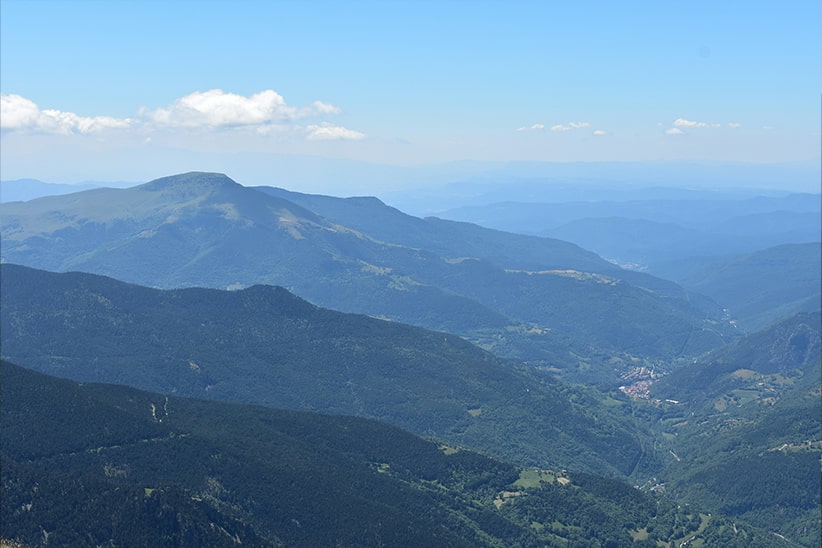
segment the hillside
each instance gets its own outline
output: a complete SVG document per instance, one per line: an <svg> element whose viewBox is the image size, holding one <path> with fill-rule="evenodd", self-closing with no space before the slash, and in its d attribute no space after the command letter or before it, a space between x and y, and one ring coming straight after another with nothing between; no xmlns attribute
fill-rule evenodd
<svg viewBox="0 0 822 548"><path fill-rule="evenodd" d="M496 231L473 224L445 220L434 217L420 218L405 214L373 197L361 197L343 198L294 192L279 188L267 187L254 188L268 195L288 200L330 220L372 236L378 240L415 248L426 249L441 256L452 257L475 257L510 269L543 270L569 268L587 272L615 275L631 275L593 253L568 242L549 238L540 238Z"/></svg>
<svg viewBox="0 0 822 548"><path fill-rule="evenodd" d="M475 224L431 217L422 219L408 215L372 197L341 198L300 193L269 187L255 187L258 191L294 202L317 214L383 241L408 247L426 249L444 257L473 257L502 267L509 271L531 271L572 270L619 279L669 298L698 302L701 309L712 311L715 304L695 294L689 293L675 283L640 272L625 270L594 253L567 241L551 238L510 233L489 229Z"/></svg>
<svg viewBox="0 0 822 548"><path fill-rule="evenodd" d="M448 210L440 214L446 218L477 223L490 228L561 239L577 244L619 264L672 280L695 292L703 292L733 312L739 307L738 324L749 333L801 310L790 307L748 323L748 311L731 303L721 303L722 293L712 293L712 269L723 266L724 262L740 260L742 256L782 246L819 242L822 225L819 194L801 194L748 196L716 191L682 191L677 200L651 189L603 193L601 197L587 196L585 201L574 201L561 192L554 196L549 185L545 185L541 194L528 203L509 201ZM770 285L774 288L781 278L775 271ZM759 287L743 287L742 291L759 291ZM817 259L814 270L818 279L819 263ZM586 195L583 188L578 195Z"/></svg>
<svg viewBox="0 0 822 548"><path fill-rule="evenodd" d="M781 245L746 254L723 258L704 265L681 282L688 287L709 296L729 309L741 327L749 331L762 329L775 322L801 312L812 312L819 309L822 302L822 245L816 243Z"/></svg>
<svg viewBox="0 0 822 548"><path fill-rule="evenodd" d="M806 546L818 546L822 537L820 486L820 457L822 453L822 411L820 396L822 381L822 356L820 352L821 314L800 314L712 353L696 363L682 368L663 378L651 387L651 395L664 401L658 407L646 409L648 419L657 421L659 437L655 445L665 464L660 481L665 482L665 490L680 498L778 532L791 540Z"/></svg>
<svg viewBox="0 0 822 548"><path fill-rule="evenodd" d="M813 389L822 376L820 368L820 334L822 318L818 309L812 313L801 313L709 354L693 364L678 370L660 380L654 387L660 397L672 398L688 401L691 407L715 406L715 398L723 396L729 389L734 389L751 381L753 377L749 378L737 372L741 369L752 372L753 376L781 376L785 381L779 391L790 391L800 387L804 389Z"/></svg>
<svg viewBox="0 0 822 548"><path fill-rule="evenodd" d="M207 289L155 290L85 273L57 274L6 264L0 265L2 341L3 358L33 369L78 381L116 383L168 394L262 404L275 407L375 418L416 432L499 455L524 464L564 466L616 475L630 474L642 451L627 413L627 401L610 400L594 390L570 387L533 372L531 368L502 360L455 336L358 315L345 314L316 307L278 287L258 286L233 292Z"/></svg>
<svg viewBox="0 0 822 548"><path fill-rule="evenodd" d="M108 385L77 385L2 362L2 482L0 513L4 538L32 544L87 546L114 544L165 546L193 545L310 546L326 545L399 546L565 546L568 542L633 547L635 538L644 537L648 543L694 539L731 546L780 546L778 538L723 518L693 513L614 481L587 475L521 469L477 454L417 438L398 429L363 419L327 416L164 396Z"/></svg>
<svg viewBox="0 0 822 548"><path fill-rule="evenodd" d="M56 271L83 270L153 287L171 288L197 286L231 288L263 284L280 285L320 306L395 320L458 334L505 356L525 360L575 378L614 381L618 372L607 364L610 357L662 359L696 355L721 344L730 331L718 306L669 282L621 270L572 244L546 239L516 236L461 223L410 218L370 200L361 201L367 214L346 216L346 223L353 218L383 218L385 222L361 222L352 227L316 213L288 199L241 186L224 175L192 173L161 179L130 189L100 189L68 195L2 205L2 261ZM604 355L593 368L589 362L596 355Z"/></svg>
<svg viewBox="0 0 822 548"><path fill-rule="evenodd" d="M582 200L570 198L559 199L554 202L534 199L529 202L499 200L494 203L453 208L442 213L444 217L508 231L527 234L540 234L578 220L615 218L652 221L659 223L672 223L687 229L707 229L718 234L748 234L740 228L745 224L741 219L764 215L775 220L771 215L779 212L820 213L819 194L800 193L774 196L736 196L707 191L684 192L678 197L660 196L651 188L624 192L628 195L627 199L617 195L604 198L589 196ZM801 215L799 224L779 222L779 232L794 225L804 233L813 227L808 217ZM754 232L760 237L766 226L760 222ZM543 194L550 195L550 187L545 187ZM773 233L774 227L767 227L766 232ZM668 189L667 194L675 193Z"/></svg>

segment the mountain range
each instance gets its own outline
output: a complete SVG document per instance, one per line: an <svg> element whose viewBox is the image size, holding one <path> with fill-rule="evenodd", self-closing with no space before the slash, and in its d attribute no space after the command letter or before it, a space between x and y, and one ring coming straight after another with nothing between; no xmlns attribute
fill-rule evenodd
<svg viewBox="0 0 822 548"><path fill-rule="evenodd" d="M320 309L277 287L260 286L234 291L204 289L156 290L85 273L52 273L6 264L0 266L2 357L41 371L83 382L114 382L164 393L145 405L164 418L158 398L186 396L375 418L441 440L453 449L468 447L523 465L560 470L564 468L631 479L644 490L664 490L672 500L737 518L778 533L804 546L815 546L820 538L818 477L820 421L820 313L800 315L684 365L650 385L653 400L629 400L623 395L565 384L529 367L500 359L454 336L368 317ZM35 444L57 437L70 444L77 436L72 429L55 426L64 434L48 433L35 437L13 434ZM736 477L748 470L757 470L756 476Z"/></svg>
<svg viewBox="0 0 822 548"><path fill-rule="evenodd" d="M655 409L658 435L655 445L661 453L669 453L660 476L665 478L667 491L679 497L776 531L807 546L818 545L822 539L820 455L822 451L822 397L822 355L820 351L822 316L818 309L813 313L799 314L710 353L692 365L678 369L651 386L651 395L661 401Z"/></svg>
<svg viewBox="0 0 822 548"><path fill-rule="evenodd" d="M803 546L818 546L822 536L819 457L822 453L819 242L790 244L733 255L690 257L674 282L619 267L571 243L539 236L509 234L469 223L409 216L373 197L335 198L266 187L244 188L221 174L188 173L125 189L101 189L1 205L0 317L3 378L2 495L3 538L13 522L18 543L119 544L112 531L129 531L150 543L289 545L345 544L562 545L573 542L625 545L773 545L784 538ZM768 211L748 217L761 225L762 245L769 245ZM383 513L391 524L391 538L367 516ZM99 514L112 507L114 529L100 529ZM333 515L343 500L355 501L340 522ZM783 202L809 207L806 197L781 196ZM631 480L638 489L603 479L602 475ZM723 209L703 211L719 227ZM287 502L273 501L264 492L288 493ZM774 206L769 197L740 204ZM74 381L44 377L10 363ZM567 484L582 500L556 489ZM659 229L657 245L663 246L668 233ZM375 493L360 505L362 491Z"/></svg>
<svg viewBox="0 0 822 548"><path fill-rule="evenodd" d="M732 311L740 326L748 332L756 332L797 313L818 311L822 305L822 244L816 243L786 244L740 255L735 255L694 265L694 271L680 282L686 286L721 302Z"/></svg>
<svg viewBox="0 0 822 548"><path fill-rule="evenodd" d="M42 372L82 382L118 383L156 392L334 414L356 415L381 420L415 432L506 457L521 464L563 466L623 477L631 473L642 453L628 415L613 414L613 406L627 405L626 400L603 402L599 392L563 384L526 366L498 358L455 336L369 317L321 309L276 286L256 286L236 291L205 289L156 290L85 273L51 273L3 263L0 267L2 358Z"/></svg>
<svg viewBox="0 0 822 548"><path fill-rule="evenodd" d="M441 211L440 215L446 218L476 223L488 227L518 233L552 237L573 242L615 262L679 282L688 276L695 262L722 260L725 256L745 254L784 244L801 244L819 242L822 231L822 202L818 193L772 194L763 191L760 195L728 192L684 190L676 197L671 189L660 193L647 188L641 192L604 193L589 193L585 201L570 198L553 202L536 200L526 203L509 200Z"/></svg>
<svg viewBox="0 0 822 548"><path fill-rule="evenodd" d="M222 174L191 173L161 179L129 189L101 189L0 205L3 241L1 260L53 271L83 270L149 286L167 288L198 286L221 288L247 287L259 283L280 285L318 305L348 312L361 313L459 334L499 354L529 362L573 378L614 381L617 373L610 358L655 360L694 356L721 344L734 332L718 305L669 281L622 269L575 245L551 239L521 236L494 231L468 224L406 216L374 199L341 199L302 197L273 189L261 191L241 186ZM298 201L329 214L318 213ZM320 208L324 200L334 207Z"/></svg>
<svg viewBox="0 0 822 548"><path fill-rule="evenodd" d="M789 546L776 536L718 515L700 513L615 481L580 473L520 468L482 455L418 437L374 421L167 396L116 386L75 383L39 374L3 361L0 365L3 424L0 452L2 467L0 520L4 545L299 546L566 546L570 543L617 547L656 546L658 542L702 542L732 546Z"/></svg>

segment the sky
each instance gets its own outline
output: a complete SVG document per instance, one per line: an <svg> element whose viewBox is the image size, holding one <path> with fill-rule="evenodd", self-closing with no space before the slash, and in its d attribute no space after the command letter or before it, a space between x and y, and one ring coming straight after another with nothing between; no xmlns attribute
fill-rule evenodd
<svg viewBox="0 0 822 548"><path fill-rule="evenodd" d="M147 180L179 171L203 170L239 173L250 183L263 184L269 174L314 170L321 178L357 166L447 166L481 162L703 162L819 165L822 82L819 0L764 1L432 1L158 1L1 0L0 5L0 179L33 178L54 182Z"/></svg>

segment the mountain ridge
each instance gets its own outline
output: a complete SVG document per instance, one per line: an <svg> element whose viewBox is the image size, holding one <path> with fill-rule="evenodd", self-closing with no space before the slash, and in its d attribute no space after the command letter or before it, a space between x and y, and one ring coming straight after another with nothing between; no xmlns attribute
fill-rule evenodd
<svg viewBox="0 0 822 548"><path fill-rule="evenodd" d="M782 546L781 541L747 525L681 508L661 497L641 493L629 485L585 474L520 468L466 450L423 439L375 421L165 396L119 386L76 383L44 375L1 361L4 432L0 444L0 510L4 539L33 544L76 545L132 544L160 546L199 545L302 546L363 545L398 546L566 546L570 541L630 548L636 535L648 536L650 542L695 539L731 546Z"/></svg>
<svg viewBox="0 0 822 548"><path fill-rule="evenodd" d="M602 405L595 393L564 385L525 366L500 359L455 336L358 315L340 313L315 306L280 288L259 285L240 291L205 289L156 290L86 273L51 273L3 263L0 268L3 357L30 368L82 382L109 382L170 394L263 404L270 406L376 418L423 434L507 456L524 463L570 463L621 476L635 468L641 452L630 419L597 411Z"/></svg>
<svg viewBox="0 0 822 548"><path fill-rule="evenodd" d="M2 206L2 260L54 271L83 270L149 286L239 288L259 283L280 285L319 305L456 333L508 357L527 360L575 378L617 383L609 357L657 359L696 355L719 344L732 333L718 306L669 282L621 269L574 245L553 240L517 236L450 221L415 219L367 198L348 202L366 212L359 224L348 226L286 199L235 184L226 177L195 172L166 178L146 185L120 190L99 190ZM576 357L593 355L609 356L594 367L582 366ZM394 220L389 223L368 222L379 214Z"/></svg>

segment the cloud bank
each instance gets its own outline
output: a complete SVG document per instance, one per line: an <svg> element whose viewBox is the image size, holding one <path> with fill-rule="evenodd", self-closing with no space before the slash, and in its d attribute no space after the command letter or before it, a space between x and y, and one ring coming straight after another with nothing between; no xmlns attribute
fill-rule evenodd
<svg viewBox="0 0 822 548"><path fill-rule="evenodd" d="M0 127L5 130L31 131L61 134L90 134L108 129L129 128L136 122L130 118L121 119L105 116L84 117L74 113L51 109L41 110L36 103L19 95L11 94L0 96Z"/></svg>
<svg viewBox="0 0 822 548"><path fill-rule="evenodd" d="M197 91L177 99L168 106L160 108L140 108L136 118L116 118L105 116L84 117L70 112L39 108L36 103L19 95L2 95L2 112L0 116L0 128L5 131L16 131L61 134L90 134L112 129L140 128L149 132L156 129L217 130L227 130L249 128L260 134L291 130L300 133L308 140L320 140L363 139L365 134L323 121L303 127L295 121L310 118L319 118L342 113L340 108L327 102L316 101L306 106L289 106L281 95L270 89L248 96L231 93L218 89L203 92Z"/></svg>
<svg viewBox="0 0 822 548"><path fill-rule="evenodd" d="M342 110L331 104L317 101L306 107L296 107L287 105L283 97L273 90L265 90L247 97L217 89L204 92L195 92L180 98L173 102L169 107L152 110L142 109L141 114L157 125L169 127L204 127L213 128L263 125L325 114L338 114Z"/></svg>

